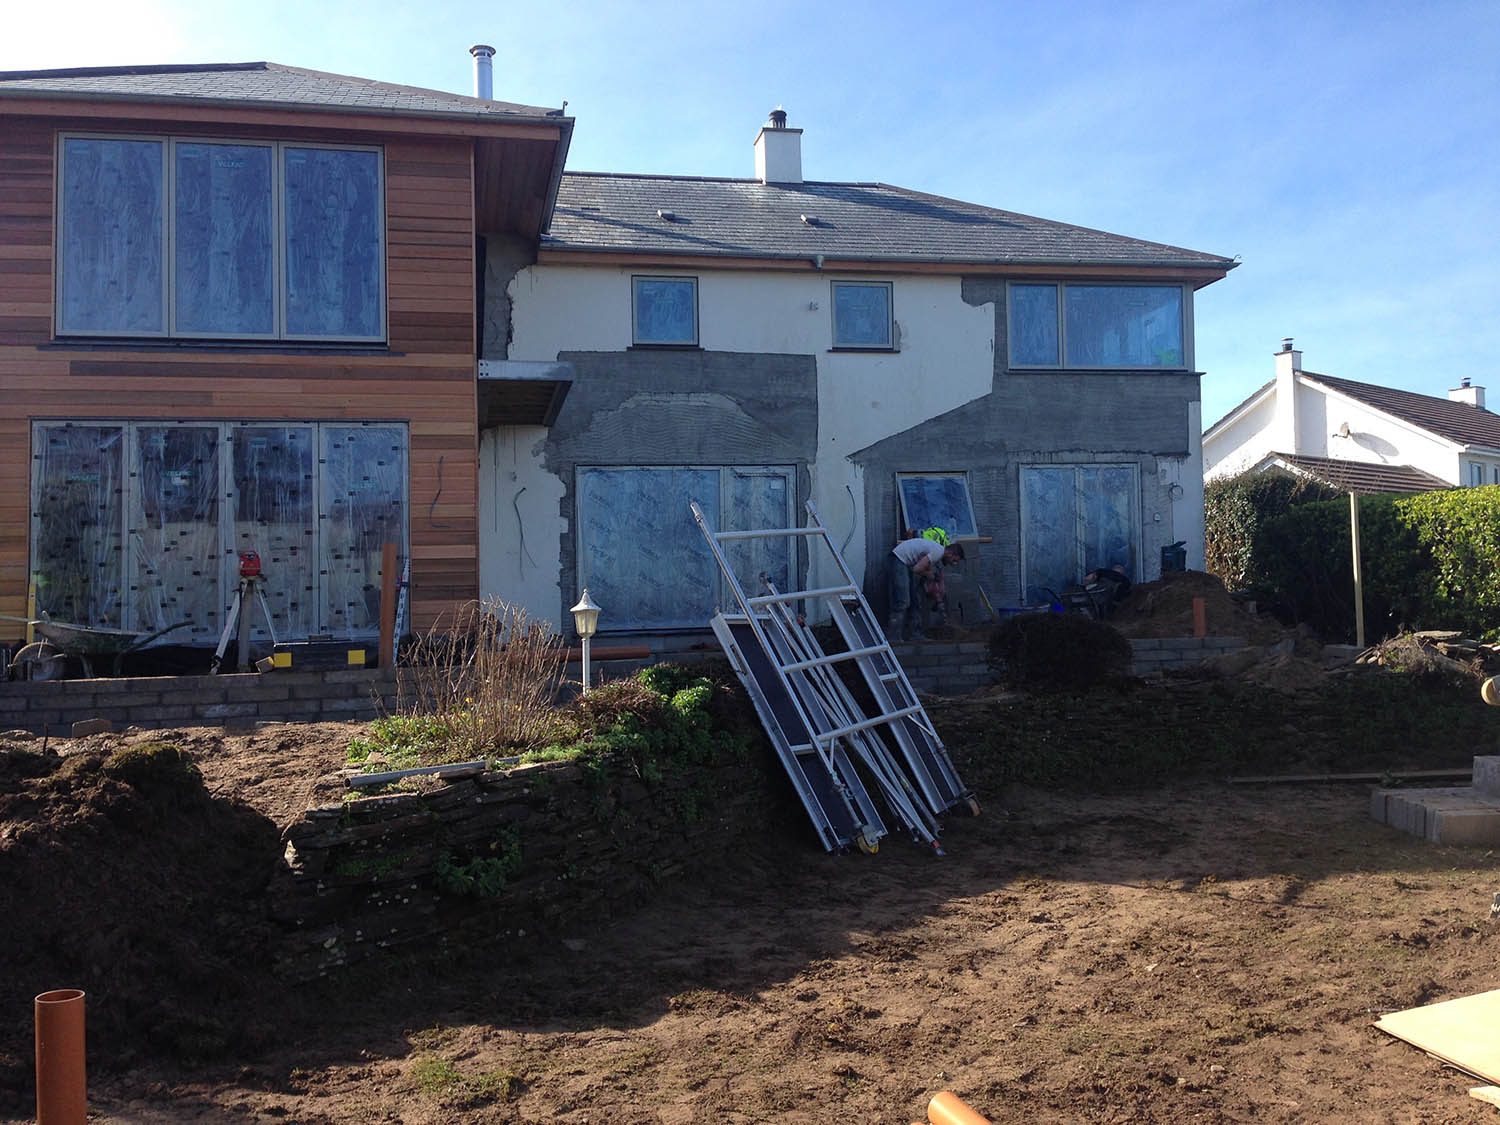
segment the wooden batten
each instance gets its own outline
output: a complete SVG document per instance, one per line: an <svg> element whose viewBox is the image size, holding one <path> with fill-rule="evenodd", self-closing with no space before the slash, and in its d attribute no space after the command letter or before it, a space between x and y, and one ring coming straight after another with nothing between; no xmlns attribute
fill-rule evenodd
<svg viewBox="0 0 1500 1125"><path fill-rule="evenodd" d="M63 104L38 107L49 116L21 117L13 101L4 110L0 152L0 482L0 614L24 614L28 560L31 422L36 419L399 421L408 426L412 625L421 631L478 593L478 438L476 413L474 143L458 128L437 139L420 133L436 125L331 113L239 112L221 117L165 107ZM387 345L378 347L303 348L271 342L253 347L192 346L181 341L73 342L52 339L55 133L62 128L120 132L126 127L160 135L193 130L208 135L379 143L385 155L387 251ZM478 122L471 135L491 138L556 139L556 127Z"/></svg>

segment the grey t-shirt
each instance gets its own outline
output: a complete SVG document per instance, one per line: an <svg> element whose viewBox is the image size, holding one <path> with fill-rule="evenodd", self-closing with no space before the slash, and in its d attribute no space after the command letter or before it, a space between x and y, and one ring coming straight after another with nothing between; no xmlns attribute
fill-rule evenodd
<svg viewBox="0 0 1500 1125"><path fill-rule="evenodd" d="M891 552L909 568L916 566L922 557L927 557L933 565L941 563L946 548L935 541L923 538L916 538L899 542Z"/></svg>

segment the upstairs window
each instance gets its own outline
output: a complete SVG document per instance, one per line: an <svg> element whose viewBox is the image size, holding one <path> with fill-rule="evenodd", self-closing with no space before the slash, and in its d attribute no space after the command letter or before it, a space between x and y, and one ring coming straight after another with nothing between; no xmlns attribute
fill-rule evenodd
<svg viewBox="0 0 1500 1125"><path fill-rule="evenodd" d="M696 346L698 342L697 280L691 277L659 277L637 276L632 278L633 342L638 345L677 346Z"/></svg>
<svg viewBox="0 0 1500 1125"><path fill-rule="evenodd" d="M1040 367L1184 369L1188 364L1184 288L1179 285L1122 285L1017 283L1009 286L1009 315L1010 367Z"/></svg>
<svg viewBox="0 0 1500 1125"><path fill-rule="evenodd" d="M892 290L890 282L836 282L832 282L833 325L833 348L845 349L893 350Z"/></svg>
<svg viewBox="0 0 1500 1125"><path fill-rule="evenodd" d="M60 150L57 330L61 335L90 335L377 341L385 338L383 170L379 150L176 138L63 137Z"/></svg>
<svg viewBox="0 0 1500 1125"><path fill-rule="evenodd" d="M1482 486L1486 483L1485 479L1486 475L1486 467L1484 463L1480 462L1469 462L1470 478L1469 485L1475 487Z"/></svg>

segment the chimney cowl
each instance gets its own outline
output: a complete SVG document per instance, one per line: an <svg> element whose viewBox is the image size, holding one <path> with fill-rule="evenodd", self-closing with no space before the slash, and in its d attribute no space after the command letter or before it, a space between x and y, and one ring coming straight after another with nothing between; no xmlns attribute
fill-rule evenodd
<svg viewBox="0 0 1500 1125"><path fill-rule="evenodd" d="M786 110L779 106L771 111L766 122L759 131L755 143L756 178L763 184L778 183L803 183L800 145L802 129L788 127Z"/></svg>
<svg viewBox="0 0 1500 1125"><path fill-rule="evenodd" d="M483 44L477 44L470 47L469 51L474 61L474 97L485 100L491 100L493 96L492 71L492 61L496 48Z"/></svg>

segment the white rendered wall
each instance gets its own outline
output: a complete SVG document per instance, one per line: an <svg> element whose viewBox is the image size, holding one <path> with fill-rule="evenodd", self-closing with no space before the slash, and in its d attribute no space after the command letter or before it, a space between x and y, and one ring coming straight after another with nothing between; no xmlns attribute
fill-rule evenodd
<svg viewBox="0 0 1500 1125"><path fill-rule="evenodd" d="M811 470L811 496L820 513L856 576L864 567L862 511L861 477L849 454L988 393L993 382L994 308L965 304L958 277L882 277L815 272L729 271L708 274L669 270L537 265L521 270L511 284L512 338L507 357L513 360L556 360L563 351L623 351L632 344L631 274L697 276L700 345L708 351L813 355L817 365L819 430L817 456ZM892 280L898 351L890 353L832 353L832 280ZM527 529L527 545L540 570L551 572L550 600L527 609L550 618L557 613L557 502L562 487L559 481L550 497L551 523L547 540ZM515 560L488 563L506 544L481 540L481 581L484 591L507 589L517 571ZM481 450L481 502L493 505L485 490L495 479ZM813 584L834 581L830 565L814 568ZM512 454L512 464L528 460Z"/></svg>
<svg viewBox="0 0 1500 1125"><path fill-rule="evenodd" d="M1202 441L1205 479L1233 476L1250 468L1261 460L1272 449L1270 437L1274 420L1275 395L1271 394L1226 425L1215 435Z"/></svg>
<svg viewBox="0 0 1500 1125"><path fill-rule="evenodd" d="M559 514L564 482L542 468L539 452L547 436L546 428L538 426L506 426L481 431L479 469L479 546L481 598L498 598L524 609L531 618L548 622L560 631L558 543L564 527Z"/></svg>
<svg viewBox="0 0 1500 1125"><path fill-rule="evenodd" d="M1392 465L1409 465L1454 484L1460 483L1457 450L1454 445L1427 432L1394 419L1352 399L1329 393L1316 386L1299 386L1301 408L1308 421L1299 437L1311 448L1297 452L1337 459ZM1344 422L1349 425L1350 437L1334 437ZM1320 446L1325 452L1311 452Z"/></svg>
<svg viewBox="0 0 1500 1125"><path fill-rule="evenodd" d="M1460 460L1455 446L1425 431L1403 423L1354 400L1299 380L1296 390L1298 396L1296 448L1279 448L1271 438L1276 431L1276 395L1271 395L1204 442L1205 478L1210 479L1234 475L1253 467L1273 452L1392 465L1410 465L1454 484L1461 483ZM1351 431L1348 438L1334 436L1345 422Z"/></svg>

